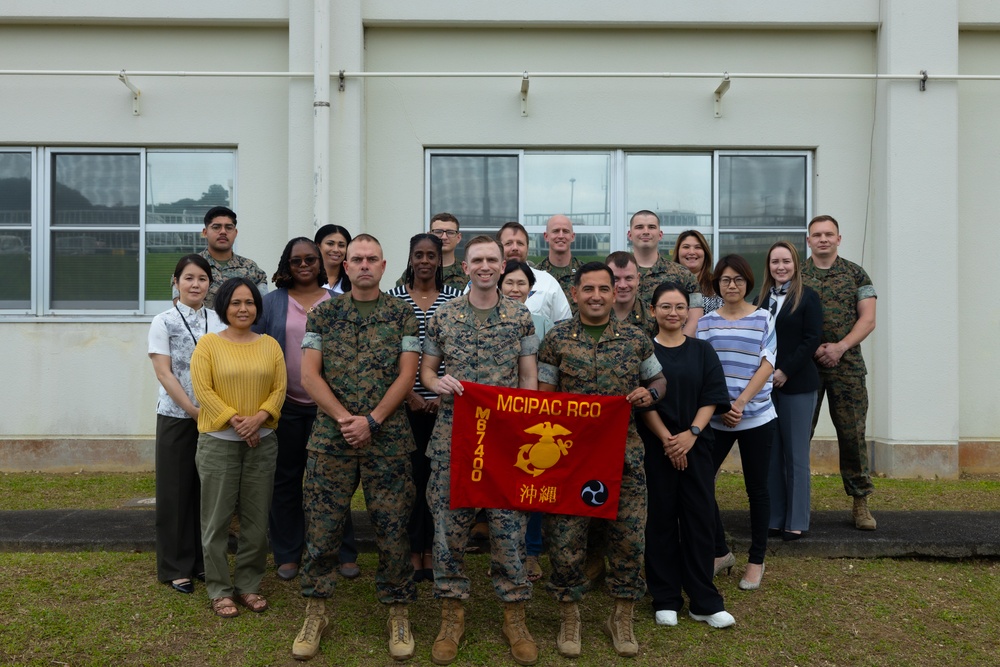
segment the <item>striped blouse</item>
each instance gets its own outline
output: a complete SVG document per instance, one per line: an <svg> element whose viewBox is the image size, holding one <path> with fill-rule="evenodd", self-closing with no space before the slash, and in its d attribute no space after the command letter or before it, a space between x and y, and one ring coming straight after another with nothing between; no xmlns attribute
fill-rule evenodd
<svg viewBox="0 0 1000 667"><path fill-rule="evenodd" d="M739 320L727 320L716 311L703 316L698 320L697 338L709 342L718 354L725 374L730 400L736 400L765 359L774 367L776 351L776 339L772 317L766 309L759 309ZM720 416L712 417L711 424L713 428L730 431L746 430L760 426L777 417L771 400L772 380L770 375L763 387L744 408L742 420L736 428L725 427Z"/></svg>
<svg viewBox="0 0 1000 667"><path fill-rule="evenodd" d="M413 310L418 322L418 336L422 350L425 334L425 324L427 319L436 312L439 306L454 298L461 296L460 292L451 287L445 285L435 300L427 310L422 310L407 292L405 285L398 285L386 293L402 299L408 303ZM419 365L413 391L428 401L435 399L439 396L422 386L419 379ZM438 378L444 375L443 363L438 370Z"/></svg>

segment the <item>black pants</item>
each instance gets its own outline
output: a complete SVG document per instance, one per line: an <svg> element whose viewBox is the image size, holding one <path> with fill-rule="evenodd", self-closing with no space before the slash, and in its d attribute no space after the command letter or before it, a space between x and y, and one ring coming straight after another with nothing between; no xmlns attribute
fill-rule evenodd
<svg viewBox="0 0 1000 667"><path fill-rule="evenodd" d="M412 412L407 406L406 412L414 437L416 449L411 455L412 469L416 495L408 526L411 552L416 553L432 552L434 528L432 516L426 498L426 490L430 474L430 460L425 454L436 420L436 414Z"/></svg>
<svg viewBox="0 0 1000 667"><path fill-rule="evenodd" d="M735 442L739 443L743 474L749 503L751 530L751 546L749 550L748 563L763 564L767 543L767 535L770 507L768 487L768 472L776 422L772 421L757 427L739 431L728 431L713 429L715 440L713 451L714 471L718 471ZM716 501L715 506L715 557L725 556L729 551L719 509Z"/></svg>
<svg viewBox="0 0 1000 667"><path fill-rule="evenodd" d="M687 455L687 468L682 471L676 470L663 450L662 442L645 428L640 430L646 447L645 459L648 499L645 562L647 586L652 598L654 611L665 610L679 611L683 607L682 588L688 594L690 611L697 614L708 615L724 610L724 600L713 582L714 529L715 513L714 475L715 469L711 444L698 440Z"/></svg>
<svg viewBox="0 0 1000 667"><path fill-rule="evenodd" d="M269 518L269 533L275 564L299 563L305 543L305 516L303 508L303 479L307 455L306 447L317 412L317 407L302 405L286 400L276 432L278 451L271 508ZM341 563L356 562L358 552L354 536L352 523L348 512L343 542L339 555Z"/></svg>
<svg viewBox="0 0 1000 667"><path fill-rule="evenodd" d="M197 450L198 431L196 421L190 418L176 418L157 414L156 426L155 459L157 577L162 582L192 577L204 571L201 535L200 510L200 481L195 462L195 454Z"/></svg>

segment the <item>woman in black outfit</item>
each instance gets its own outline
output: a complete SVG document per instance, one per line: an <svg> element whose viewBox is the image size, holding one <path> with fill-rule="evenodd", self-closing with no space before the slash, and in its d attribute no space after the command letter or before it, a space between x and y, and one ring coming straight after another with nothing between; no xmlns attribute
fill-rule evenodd
<svg viewBox="0 0 1000 667"><path fill-rule="evenodd" d="M655 409L643 413L639 432L644 442L648 495L645 563L648 588L652 597L656 624L670 626L677 625L677 613L683 607L682 587L689 597L689 616L717 628L732 626L736 621L724 608L723 598L713 583L714 527L714 497L713 430L708 426L712 415L729 412L730 406L725 377L717 354L709 343L683 335L683 328L688 318L689 296L679 284L665 283L654 290L651 312L659 327L653 347L667 381L666 393Z"/></svg>

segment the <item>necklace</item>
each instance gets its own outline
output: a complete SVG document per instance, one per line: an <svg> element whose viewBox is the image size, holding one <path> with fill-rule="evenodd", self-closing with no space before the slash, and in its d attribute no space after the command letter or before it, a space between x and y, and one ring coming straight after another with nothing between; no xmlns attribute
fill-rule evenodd
<svg viewBox="0 0 1000 667"><path fill-rule="evenodd" d="M175 302L174 306L176 311L177 311L190 335L192 340L196 345L198 340L195 336L189 324L183 314L179 309L179 308ZM208 329L208 318L206 313L205 322L205 332L207 335Z"/></svg>

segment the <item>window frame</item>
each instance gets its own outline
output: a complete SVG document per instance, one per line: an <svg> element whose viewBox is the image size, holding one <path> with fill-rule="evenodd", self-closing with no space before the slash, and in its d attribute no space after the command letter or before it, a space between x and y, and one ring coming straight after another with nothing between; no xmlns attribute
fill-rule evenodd
<svg viewBox="0 0 1000 667"><path fill-rule="evenodd" d="M31 161L30 265L31 287L28 308L0 308L0 319L14 321L59 320L130 321L149 318L171 306L171 300L146 300L147 234L159 232L202 233L203 222L177 224L147 223L147 196L148 158L150 154L173 153L193 154L220 153L232 155L232 174L231 207L238 211L239 159L237 147L203 147L83 146L40 145L35 146L0 145L0 153L29 153ZM65 154L88 155L135 155L139 157L139 205L138 224L134 226L81 225L79 230L87 232L138 232L138 275L136 308L51 308L53 249L53 232L72 230L73 226L53 225L53 190L55 183L53 161L55 156ZM0 233L4 229L24 230L24 226L0 227Z"/></svg>
<svg viewBox="0 0 1000 667"><path fill-rule="evenodd" d="M583 155L608 154L610 171L608 200L610 226L578 228L576 233L610 234L611 251L624 250L629 251L626 191L627 179L627 158L631 155L698 155L711 157L711 199L712 203L711 224L693 227L709 238L714 255L718 256L725 234L737 233L794 235L801 231L804 240L807 234L809 220L813 213L813 175L814 149L709 149L672 150L661 147L651 147L647 149L586 147L543 149L526 148L516 149L425 147L424 210L424 229L428 229L430 217L439 211L430 211L431 172L430 165L432 156L447 155L518 155L518 220L523 226L526 216L524 190L524 158L536 154L576 154ZM805 216L801 227L721 228L720 158L728 156L777 157L805 157ZM667 226L660 224L665 237L675 235L692 227ZM544 225L525 226L530 234L539 234L545 231ZM494 234L496 230L487 230L468 228L478 233ZM544 248L535 248L535 255L545 255ZM673 249L661 244L661 252L669 252ZM807 245L805 258L810 255Z"/></svg>

